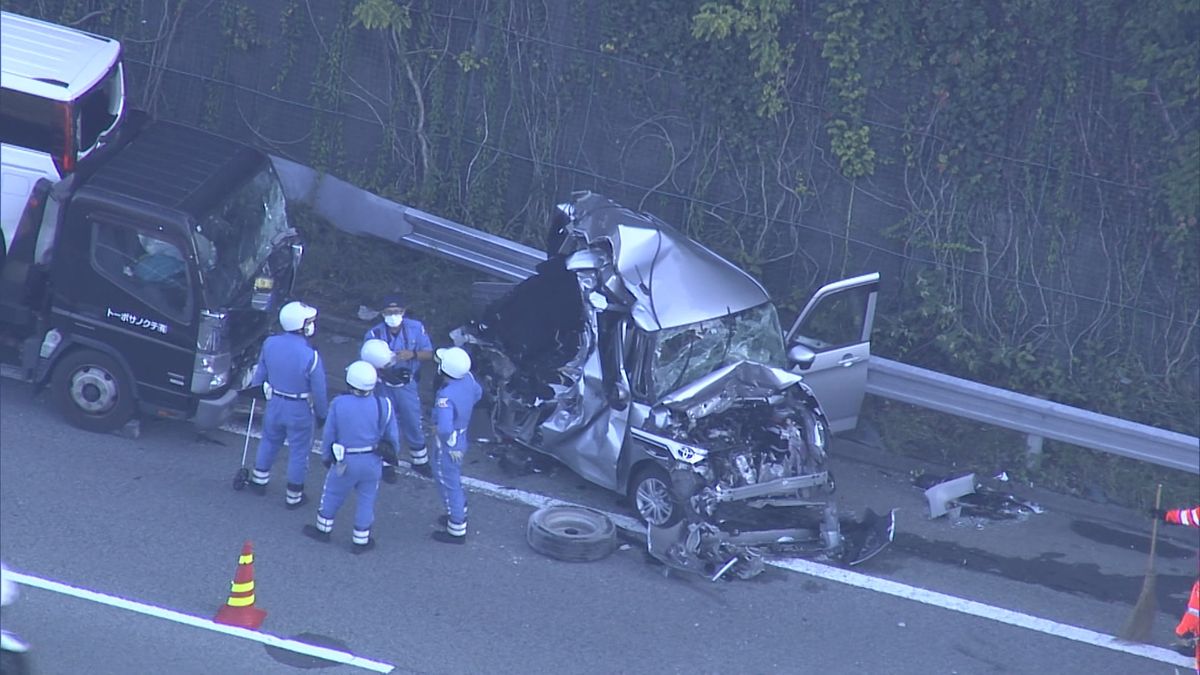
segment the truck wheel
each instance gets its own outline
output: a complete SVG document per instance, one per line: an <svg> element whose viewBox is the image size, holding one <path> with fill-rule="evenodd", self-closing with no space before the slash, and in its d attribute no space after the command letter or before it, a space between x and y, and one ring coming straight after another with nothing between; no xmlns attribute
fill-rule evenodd
<svg viewBox="0 0 1200 675"><path fill-rule="evenodd" d="M131 386L122 367L111 357L97 351L84 350L67 355L56 368L55 393L62 412L70 423L82 429L97 432L113 431L123 426L134 414L135 403Z"/></svg>
<svg viewBox="0 0 1200 675"><path fill-rule="evenodd" d="M669 527L677 523L683 516L683 508L671 487L671 479L666 470L655 464L649 463L638 470L631 484L630 496L636 513L642 521L657 527Z"/></svg>
<svg viewBox="0 0 1200 675"><path fill-rule="evenodd" d="M583 507L563 505L546 507L535 511L529 518L527 530L527 540L531 548L544 555L563 561L573 562L596 561L608 556L614 549L616 544L615 524L604 514Z"/></svg>

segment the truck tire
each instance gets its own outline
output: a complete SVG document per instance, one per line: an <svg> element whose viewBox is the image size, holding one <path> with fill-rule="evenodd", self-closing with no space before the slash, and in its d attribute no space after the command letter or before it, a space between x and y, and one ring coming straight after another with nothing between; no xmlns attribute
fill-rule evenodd
<svg viewBox="0 0 1200 675"><path fill-rule="evenodd" d="M531 548L544 555L559 560L571 562L596 561L608 556L616 547L616 532L614 523L604 514L583 507L564 505L546 507L535 511L528 520L527 540Z"/></svg>
<svg viewBox="0 0 1200 675"><path fill-rule="evenodd" d="M63 414L71 424L83 429L96 432L107 432L119 429L131 418L135 410L135 402L132 388L125 370L115 359L98 351L86 349L67 354L55 369L54 393Z"/></svg>

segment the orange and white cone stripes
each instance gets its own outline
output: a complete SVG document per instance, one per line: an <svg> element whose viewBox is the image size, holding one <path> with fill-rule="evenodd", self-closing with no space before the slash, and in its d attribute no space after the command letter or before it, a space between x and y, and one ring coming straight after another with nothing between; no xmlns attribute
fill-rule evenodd
<svg viewBox="0 0 1200 675"><path fill-rule="evenodd" d="M254 565L251 541L246 541L243 546L234 579L231 585L231 593L227 603L220 608L214 620L217 623L253 629L259 628L266 615L265 611L255 607Z"/></svg>

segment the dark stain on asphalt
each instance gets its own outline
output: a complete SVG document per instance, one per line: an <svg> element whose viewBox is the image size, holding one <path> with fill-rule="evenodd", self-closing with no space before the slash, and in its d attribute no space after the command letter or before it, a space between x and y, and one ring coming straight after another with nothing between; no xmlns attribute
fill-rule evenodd
<svg viewBox="0 0 1200 675"><path fill-rule="evenodd" d="M1126 550L1133 550L1148 554L1150 549L1150 524L1146 526L1147 533L1143 534L1116 529L1093 521L1075 520L1070 523L1070 529L1077 534L1094 542L1103 544ZM1156 549L1156 556L1181 559L1196 556L1195 551L1191 551L1166 541L1160 536Z"/></svg>
<svg viewBox="0 0 1200 675"><path fill-rule="evenodd" d="M268 654L276 661L292 667L304 669L313 669L333 667L342 665L336 662L268 645L265 648ZM350 649L346 643L331 637L310 633L301 633L290 638L298 642L348 653Z"/></svg>
<svg viewBox="0 0 1200 675"><path fill-rule="evenodd" d="M928 540L909 533L897 533L892 549L894 556L908 556L972 571L990 574L1024 584L1041 586L1051 590L1090 598L1105 602L1116 602L1134 605L1142 588L1144 575L1124 575L1102 573L1096 564L1063 562L1061 553L1044 553L1034 558L1007 557L986 550L964 546L952 542ZM1171 596L1192 585L1195 577L1159 573L1157 577L1156 596L1159 611L1169 616L1177 616L1182 609L1182 602Z"/></svg>

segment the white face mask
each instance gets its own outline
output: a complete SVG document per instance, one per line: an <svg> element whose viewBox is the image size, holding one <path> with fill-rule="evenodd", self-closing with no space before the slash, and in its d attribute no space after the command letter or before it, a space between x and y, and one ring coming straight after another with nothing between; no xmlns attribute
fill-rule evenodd
<svg viewBox="0 0 1200 675"><path fill-rule="evenodd" d="M403 320L403 313L390 315L385 315L384 318L385 323L388 327L395 328L400 326Z"/></svg>
<svg viewBox="0 0 1200 675"><path fill-rule="evenodd" d="M303 332L306 337L312 337L315 333L315 320L304 323Z"/></svg>

